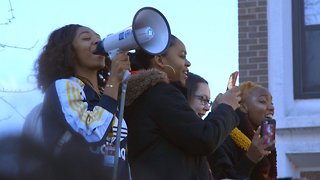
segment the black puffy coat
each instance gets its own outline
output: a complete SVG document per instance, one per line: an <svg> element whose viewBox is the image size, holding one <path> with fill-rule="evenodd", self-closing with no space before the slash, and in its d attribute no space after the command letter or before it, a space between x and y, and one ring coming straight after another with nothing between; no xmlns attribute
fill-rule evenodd
<svg viewBox="0 0 320 180"><path fill-rule="evenodd" d="M131 169L131 175L134 180L189 180L198 179L205 180L210 179L209 167L206 159L206 155L210 154L221 144L231 131L239 122L237 115L230 105L220 104L217 109L211 113L203 120L196 115L189 105L181 87L168 82L166 75L162 72L158 70L147 70L132 76L128 83L126 100L125 117L128 127L128 150L129 162Z"/></svg>

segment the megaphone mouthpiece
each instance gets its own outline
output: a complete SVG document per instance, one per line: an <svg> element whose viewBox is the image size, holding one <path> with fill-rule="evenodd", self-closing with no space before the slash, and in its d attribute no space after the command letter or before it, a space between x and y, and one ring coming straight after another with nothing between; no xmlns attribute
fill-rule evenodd
<svg viewBox="0 0 320 180"><path fill-rule="evenodd" d="M101 40L97 45L97 46L94 52L92 53L98 55L108 56L108 54L105 50L103 46L103 42Z"/></svg>

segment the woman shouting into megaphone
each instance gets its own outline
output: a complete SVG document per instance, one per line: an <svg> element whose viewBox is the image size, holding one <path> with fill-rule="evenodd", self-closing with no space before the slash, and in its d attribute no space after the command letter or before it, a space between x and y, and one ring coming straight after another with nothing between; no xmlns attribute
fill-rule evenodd
<svg viewBox="0 0 320 180"><path fill-rule="evenodd" d="M119 53L111 62L103 56L94 54L97 45L101 40L100 36L90 28L80 25L74 24L70 24L55 30L50 35L48 41L36 62L36 70L38 86L45 94L42 110L44 145L58 163L53 168L54 173L52 173L53 179L111 179L114 159L118 158L115 154L115 139L117 120L118 93L123 74L126 70L130 70L130 63L127 52ZM126 155L126 140L127 128L124 122L121 129L122 134L121 139L121 146L119 152L119 173L118 177L122 179L129 179L129 172Z"/></svg>

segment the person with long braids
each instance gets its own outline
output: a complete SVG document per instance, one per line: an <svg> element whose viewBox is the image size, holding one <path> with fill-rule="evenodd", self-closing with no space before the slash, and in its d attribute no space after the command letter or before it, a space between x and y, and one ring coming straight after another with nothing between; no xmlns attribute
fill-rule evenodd
<svg viewBox="0 0 320 180"><path fill-rule="evenodd" d="M186 59L187 52L185 46L182 41L175 36L171 35L168 49L162 55L151 55L141 50L136 51L136 63L132 62L132 68L137 67L143 68L134 75L132 75L128 81L126 93L126 105L124 113L125 120L128 126L128 157L133 180L190 180L194 179L205 180L211 179L208 164L206 160L206 155L210 154L221 144L231 131L234 128L238 125L238 118L234 110L239 106L239 97L237 97L239 90L236 88L232 89L221 96L221 104L217 107L215 111L209 114L204 121L195 113L188 103L185 86L188 72L188 67L192 64Z"/></svg>
<svg viewBox="0 0 320 180"><path fill-rule="evenodd" d="M274 114L274 107L272 101L272 97L269 91L261 85L248 81L241 84L240 87L240 98L241 96L240 106L236 111L236 112L240 119L240 123L238 127L232 130L229 136L225 141L213 154L208 157L209 163L212 169L214 178L217 179L239 179L262 180L275 180L277 177L276 154L276 149L271 150L271 151L266 148L273 146L275 142L271 142L269 145L265 139L266 137L259 137L260 129L260 125L263 118L272 118Z"/></svg>
<svg viewBox="0 0 320 180"><path fill-rule="evenodd" d="M99 35L90 28L76 24L70 24L54 30L50 35L48 41L35 64L38 86L45 94L41 114L42 118L43 136L44 147L52 154L59 163L55 165L52 175L55 179L111 179L112 177L114 154L115 150L114 145L117 126L117 119L118 93L124 71L130 69L130 63L127 52L121 52L111 61L104 56L94 54L98 43L101 39ZM121 138L121 144L119 166L126 165L126 144L125 140L127 128L124 122L121 130L125 133ZM128 168L123 172L120 166L119 179L128 179Z"/></svg>

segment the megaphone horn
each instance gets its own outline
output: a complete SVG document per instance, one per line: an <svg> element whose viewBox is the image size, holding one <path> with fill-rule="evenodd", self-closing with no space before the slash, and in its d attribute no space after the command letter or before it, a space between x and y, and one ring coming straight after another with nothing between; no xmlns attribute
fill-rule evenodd
<svg viewBox="0 0 320 180"><path fill-rule="evenodd" d="M165 17L161 12L154 8L150 7L144 7L137 12L134 17L132 26L133 28L133 33L134 35L138 40L137 42L140 48L151 54L156 55L162 54L168 47L169 45L169 41L171 33L170 28L168 22ZM154 34L154 36L151 40L144 42L146 43L141 43L139 40L140 40L139 29L144 27L149 27L153 30Z"/></svg>
<svg viewBox="0 0 320 180"><path fill-rule="evenodd" d="M158 10L152 7L144 7L137 11L135 15L131 26L117 33L109 35L100 42L97 47L95 54L103 54L107 53L111 60L115 54L116 55L118 51L127 51L135 49L142 49L147 52L153 55L158 55L163 53L167 49L169 45L169 41L171 33L170 28L168 22L163 14Z"/></svg>

